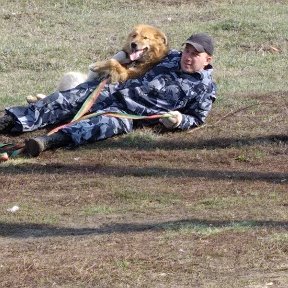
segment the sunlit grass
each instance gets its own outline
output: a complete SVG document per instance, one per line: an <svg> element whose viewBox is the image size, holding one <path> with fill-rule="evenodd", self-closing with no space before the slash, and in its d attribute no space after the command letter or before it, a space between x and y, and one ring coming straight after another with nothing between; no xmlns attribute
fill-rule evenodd
<svg viewBox="0 0 288 288"><path fill-rule="evenodd" d="M157 25L167 33L171 48L181 49L183 41L194 32L206 32L215 37L214 76L218 86L218 98L208 119L207 125L198 130L178 133L159 133L150 129L140 130L73 150L63 149L45 152L38 158L19 157L0 164L0 217L0 261L1 283L3 287L146 287L219 287L223 288L283 286L287 283L287 186L287 102L287 63L288 7L285 1L228 0L195 1L161 0L157 1L95 0L3 1L0 13L0 87L0 108L25 103L25 97L30 94L52 92L60 76L70 70L86 71L91 62L109 57L121 48L131 27L138 23ZM18 204L19 208L15 213L6 210ZM3 134L3 141L9 138Z"/></svg>
<svg viewBox="0 0 288 288"><path fill-rule="evenodd" d="M80 214L84 216L92 216L100 214L103 215L111 214L116 210L111 207L103 205L90 205L82 208L82 212Z"/></svg>
<svg viewBox="0 0 288 288"><path fill-rule="evenodd" d="M257 222L251 221L237 221L233 222L233 221L225 223L223 222L222 225L220 220L218 225L217 221L208 223L204 221L201 224L201 220L196 222L191 221L187 220L188 221L168 223L162 224L156 227L163 229L171 235L177 236L177 233L181 234L179 235L196 234L206 236L210 236L218 234L229 231L232 233L243 232L250 230L254 230L258 228Z"/></svg>

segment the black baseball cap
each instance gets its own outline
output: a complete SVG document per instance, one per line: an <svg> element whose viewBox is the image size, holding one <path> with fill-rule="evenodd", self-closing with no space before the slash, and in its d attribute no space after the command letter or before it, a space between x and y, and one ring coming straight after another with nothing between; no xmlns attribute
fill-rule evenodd
<svg viewBox="0 0 288 288"><path fill-rule="evenodd" d="M193 46L199 53L205 52L211 56L213 55L214 48L214 44L212 38L208 35L204 33L197 33L199 34L194 34L189 37L185 42L184 44L189 44Z"/></svg>

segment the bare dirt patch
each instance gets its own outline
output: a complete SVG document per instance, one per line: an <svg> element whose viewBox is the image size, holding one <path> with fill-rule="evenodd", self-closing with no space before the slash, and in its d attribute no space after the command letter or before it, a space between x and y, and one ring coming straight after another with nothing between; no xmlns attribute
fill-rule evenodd
<svg viewBox="0 0 288 288"><path fill-rule="evenodd" d="M133 136L123 136L73 150L61 149L46 152L36 159L20 158L0 165L2 220L0 224L2 255L1 269L4 287L56 286L61 287L73 286L98 287L125 287L129 285L141 287L285 287L288 280L287 275L287 211L288 207L287 188L287 132L285 106L260 105L242 110L224 119L221 124L211 125L229 113L229 108L222 112L216 108L209 122L211 126L189 133L160 133L147 130L135 132ZM274 93L274 95L253 95L249 98L258 101L285 101L287 95ZM11 136L1 136L1 141L23 140L27 135ZM15 203L21 208L15 213L4 212ZM17 271L17 281L11 271ZM30 135L42 134L44 130Z"/></svg>

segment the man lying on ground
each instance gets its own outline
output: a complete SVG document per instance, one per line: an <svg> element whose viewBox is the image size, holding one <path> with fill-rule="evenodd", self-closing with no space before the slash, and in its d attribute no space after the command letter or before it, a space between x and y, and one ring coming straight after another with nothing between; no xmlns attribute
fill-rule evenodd
<svg viewBox="0 0 288 288"><path fill-rule="evenodd" d="M156 114L165 114L169 113L169 117L156 120L149 120L149 124L161 123L167 128L173 130L187 130L198 126L204 123L216 97L216 85L212 78L213 69L211 64L214 47L212 38L206 34L200 33L191 35L185 42L183 52L171 50L164 59L141 77L136 79L130 79L122 83L111 84L107 83L89 112L110 112L150 116ZM59 124L70 121L99 83L99 79L91 82L86 82L68 91L58 91L35 103L27 106L10 107L5 109L5 115L0 118L0 133L19 132L27 132L42 128L52 124ZM27 139L25 145L25 150L28 155L37 156L44 150L69 145L80 145L106 139L116 135L131 132L135 126L134 120L108 116L103 114L68 125L54 134Z"/></svg>

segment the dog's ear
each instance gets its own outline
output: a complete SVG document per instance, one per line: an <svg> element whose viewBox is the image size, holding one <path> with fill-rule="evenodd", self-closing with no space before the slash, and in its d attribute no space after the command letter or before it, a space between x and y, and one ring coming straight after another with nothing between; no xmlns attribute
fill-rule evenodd
<svg viewBox="0 0 288 288"><path fill-rule="evenodd" d="M165 45L168 45L168 40L166 35L164 33L163 36L163 40Z"/></svg>
<svg viewBox="0 0 288 288"><path fill-rule="evenodd" d="M158 33L160 37L163 41L164 44L167 45L168 45L168 40L166 35L161 31L158 32Z"/></svg>
<svg viewBox="0 0 288 288"><path fill-rule="evenodd" d="M136 31L134 27L133 29L128 35L126 39L126 42L122 48L122 50L128 53L131 53L129 52L130 50L130 42L133 38L133 37L136 33Z"/></svg>
<svg viewBox="0 0 288 288"><path fill-rule="evenodd" d="M137 33L137 29L136 28L138 27L134 27L132 31L128 34L128 38L129 37L133 38Z"/></svg>

